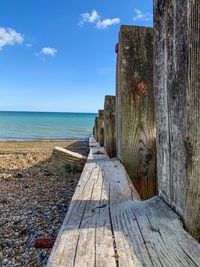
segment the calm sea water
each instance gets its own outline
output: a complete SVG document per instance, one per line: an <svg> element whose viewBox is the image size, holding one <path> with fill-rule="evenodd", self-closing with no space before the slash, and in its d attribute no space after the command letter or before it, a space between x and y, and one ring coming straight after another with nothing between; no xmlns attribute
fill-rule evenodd
<svg viewBox="0 0 200 267"><path fill-rule="evenodd" d="M64 113L42 112L0 112L0 140L49 140L72 139L83 139L88 138L91 134L94 121L96 114L92 113Z"/></svg>

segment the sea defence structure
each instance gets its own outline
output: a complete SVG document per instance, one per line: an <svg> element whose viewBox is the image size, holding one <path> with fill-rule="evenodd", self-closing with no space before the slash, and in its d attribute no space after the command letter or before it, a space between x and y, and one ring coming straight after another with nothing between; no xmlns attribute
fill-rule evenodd
<svg viewBox="0 0 200 267"><path fill-rule="evenodd" d="M145 201L141 201L139 196L125 170L123 166L118 159L109 158L107 153L104 147L99 145L93 138L90 138L90 152L79 182L62 226L56 240L47 264L48 267L67 267L71 266L82 267L107 266L115 267L119 266L128 267L139 267L143 266L154 267L168 267L175 266L179 267L200 266L200 244L196 241L183 229L179 216L157 196Z"/></svg>
<svg viewBox="0 0 200 267"><path fill-rule="evenodd" d="M156 0L154 4L155 44L155 99L156 103L155 107L157 135L157 164L159 196L174 209L182 218L186 228L195 238L200 239L200 0L168 1L160 1Z"/></svg>
<svg viewBox="0 0 200 267"><path fill-rule="evenodd" d="M48 267L88 266L139 267L145 266L152 267L181 267L200 266L200 189L200 87L200 3L196 0L170 1L154 0L154 30L149 28L130 26L122 26L119 35L119 43L116 48L117 62L116 97L106 96L103 110L100 111L94 125L94 136L89 139L90 151L78 185L48 261ZM110 100L115 101L115 113ZM115 153L109 152L114 148Z"/></svg>
<svg viewBox="0 0 200 267"><path fill-rule="evenodd" d="M125 167L127 172L139 194L142 199L147 199L157 194L156 167L155 127L154 112L154 101L153 78L153 29L151 28L130 26L122 26L119 36L119 44L117 56L117 63L116 106L116 121L117 125L116 129L117 143L117 156Z"/></svg>
<svg viewBox="0 0 200 267"><path fill-rule="evenodd" d="M116 138L115 125L116 109L116 105L115 100L116 100L115 96L105 96L104 109L104 146L108 154L111 158L116 156Z"/></svg>
<svg viewBox="0 0 200 267"><path fill-rule="evenodd" d="M97 130L97 134L98 138L97 136L98 141L102 147L104 144L104 110L99 110L98 112L97 125L98 123Z"/></svg>

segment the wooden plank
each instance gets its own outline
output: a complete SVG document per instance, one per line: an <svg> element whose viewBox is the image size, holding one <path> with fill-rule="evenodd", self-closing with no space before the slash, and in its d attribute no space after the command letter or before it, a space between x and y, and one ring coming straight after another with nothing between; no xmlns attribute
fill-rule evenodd
<svg viewBox="0 0 200 267"><path fill-rule="evenodd" d="M153 29L149 28L132 26L122 26L119 35L119 47L117 63L117 81L116 94L117 98L116 103L117 116L116 114L117 136L117 155L125 167L127 171L142 199L147 199L153 196L157 193L156 164L155 130L154 109L153 76Z"/></svg>
<svg viewBox="0 0 200 267"><path fill-rule="evenodd" d="M117 247L117 252L119 256L119 264L121 259L127 259L126 264L121 264L121 266L169 266L184 267L195 266L199 266L200 262L199 251L200 253L200 245L183 230L178 217L160 198L156 197L149 200L141 202L137 202L129 201L118 206L113 209L112 222L115 234L115 238ZM118 248L118 242L119 244L124 237L122 249ZM191 258L191 252L194 248L194 252ZM126 257L129 253L132 257ZM122 236L118 236L120 232ZM123 250L125 246L127 250Z"/></svg>
<svg viewBox="0 0 200 267"><path fill-rule="evenodd" d="M200 4L199 0L168 1L162 1L154 0L155 12L155 26L156 30L155 41L156 48L155 55L155 91L157 131L158 176L159 182L159 195L173 208L180 214L184 221L186 229L198 240L200 240L200 136L200 37Z"/></svg>
<svg viewBox="0 0 200 267"><path fill-rule="evenodd" d="M108 154L111 158L116 156L116 143L115 124L115 107L116 109L115 102L115 96L105 96L104 109L104 146Z"/></svg>
<svg viewBox="0 0 200 267"><path fill-rule="evenodd" d="M98 121L97 119L98 125L98 141L101 146L105 145L104 144L104 110L99 110L98 113Z"/></svg>
<svg viewBox="0 0 200 267"><path fill-rule="evenodd" d="M156 197L142 202L130 179L121 163L116 159L109 159L105 149L101 147L95 142L91 140L90 143L91 150L86 164L74 196L71 203L66 217L48 261L48 267L70 267L75 266L88 267L92 266L105 267L109 266L138 267L144 266L169 267L173 266L178 267L200 266L200 244L193 239L184 231L179 218L160 198Z"/></svg>
<svg viewBox="0 0 200 267"><path fill-rule="evenodd" d="M199 266L200 262L200 246L189 234L184 231L180 219L160 198L156 197L146 201L140 201L134 188L133 189L133 193L130 193L130 182L127 183L128 179L124 179L123 167L120 162L116 160L116 161L107 162L105 169L105 177L109 177L109 195L111 219L114 234L119 266L174 266L178 267L187 266ZM192 258L190 256L193 249Z"/></svg>
<svg viewBox="0 0 200 267"><path fill-rule="evenodd" d="M75 266L85 266L89 267L98 266L115 266L115 261L113 257L114 253L113 240L111 229L110 219L108 215L108 195L104 188L104 174L101 168L104 161L108 159L107 152L103 149L100 150L106 155L102 158L101 154L98 154L99 150L93 150L93 154L92 158L97 161L96 169L95 169L97 177L98 177L95 183L90 200L90 203L88 204L83 217L81 225L81 232L79 236L79 242L77 248L77 254L75 262ZM93 178L95 177L93 173Z"/></svg>
<svg viewBox="0 0 200 267"><path fill-rule="evenodd" d="M100 207L107 199L103 192L103 177L99 163L108 158L108 156L104 148L99 146L99 144L93 141L90 141L91 150L89 155L78 185L67 214L48 262L48 266L95 266L95 262L98 260L96 266L115 266L113 240L109 217L104 217L105 209L102 216ZM102 258L102 254L107 257Z"/></svg>
<svg viewBox="0 0 200 267"><path fill-rule="evenodd" d="M73 152L62 147L56 146L53 151L48 165L48 169L53 172L57 172L59 173L66 174L70 172L73 172L82 171L84 166L87 159L87 157L82 155L79 153Z"/></svg>

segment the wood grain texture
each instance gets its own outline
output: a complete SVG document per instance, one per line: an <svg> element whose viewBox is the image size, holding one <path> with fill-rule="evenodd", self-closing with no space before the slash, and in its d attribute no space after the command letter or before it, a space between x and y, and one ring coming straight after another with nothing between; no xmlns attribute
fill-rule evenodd
<svg viewBox="0 0 200 267"><path fill-rule="evenodd" d="M98 141L98 117L95 117L95 126L94 124L95 130L95 136L94 136L97 141Z"/></svg>
<svg viewBox="0 0 200 267"><path fill-rule="evenodd" d="M121 112L119 112L121 109L121 95L119 90L117 89L121 86L120 82L121 82L120 76L121 78L121 73L122 69L120 67L122 63L122 59L120 55L119 54L119 50L117 54L116 65L116 82L115 80L116 88L116 117L115 121L116 127L116 152L118 157L120 158L122 146L121 145L121 139L122 129L121 120L122 122L121 116ZM119 48L119 43L118 45L118 50Z"/></svg>
<svg viewBox="0 0 200 267"><path fill-rule="evenodd" d="M142 202L123 166L117 159L109 159L105 149L98 144L94 139L90 139L90 153L68 211L48 261L47 267L92 267L96 266L107 267L113 266L133 267L151 266L158 267L195 267L200 266L200 245L183 230L179 217L158 197Z"/></svg>
<svg viewBox="0 0 200 267"><path fill-rule="evenodd" d="M98 113L98 141L101 146L105 145L104 144L104 110L99 110Z"/></svg>
<svg viewBox="0 0 200 267"><path fill-rule="evenodd" d="M105 96L104 107L104 146L108 154L111 158L116 156L116 140L115 123L115 119L116 113L115 108L116 110L115 99L117 97L113 96Z"/></svg>
<svg viewBox="0 0 200 267"><path fill-rule="evenodd" d="M200 240L200 2L197 0L187 0L168 1L154 0L154 13L156 33L155 38L155 91L157 131L157 143L158 165L157 163L159 186L159 195L172 207L181 215L188 230L194 237Z"/></svg>
<svg viewBox="0 0 200 267"><path fill-rule="evenodd" d="M151 28L128 26L122 26L119 35L119 49L117 63L117 70L116 107L117 113L116 117L117 133L117 155L126 169L142 199L147 199L157 194L156 163L155 130L154 110L153 75L153 29Z"/></svg>
<svg viewBox="0 0 200 267"><path fill-rule="evenodd" d="M52 172L55 172L65 174L72 172L82 171L84 166L87 159L87 157L75 152L73 152L62 147L56 146L53 151L48 165L48 169Z"/></svg>

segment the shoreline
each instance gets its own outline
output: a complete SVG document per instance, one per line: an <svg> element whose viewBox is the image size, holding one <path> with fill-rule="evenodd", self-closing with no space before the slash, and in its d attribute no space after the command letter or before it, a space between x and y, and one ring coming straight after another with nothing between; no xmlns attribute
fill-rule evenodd
<svg viewBox="0 0 200 267"><path fill-rule="evenodd" d="M0 139L0 142L66 142L81 141L87 141L90 139L88 138L73 139L69 138L71 139Z"/></svg>
<svg viewBox="0 0 200 267"><path fill-rule="evenodd" d="M51 112L47 113L33 112L3 112L6 114L0 113L0 129L3 129L0 132L0 142L15 141L25 141L60 141L83 140L88 139L92 135L93 121L96 115L92 113L59 113Z"/></svg>

